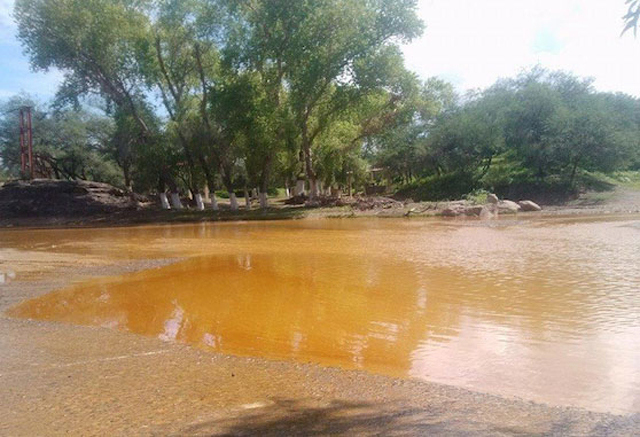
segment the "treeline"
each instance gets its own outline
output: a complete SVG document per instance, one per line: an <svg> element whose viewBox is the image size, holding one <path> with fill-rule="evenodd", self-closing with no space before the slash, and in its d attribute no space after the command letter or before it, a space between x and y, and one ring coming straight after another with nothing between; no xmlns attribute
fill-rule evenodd
<svg viewBox="0 0 640 437"><path fill-rule="evenodd" d="M366 138L393 123L399 110L419 85L414 75L405 70L399 45L420 35L423 23L416 17L416 0L302 0L293 2L277 0L58 0L17 0L15 10L19 36L35 70L58 69L64 73L64 82L56 96L56 106L79 105L85 96L100 95L114 124L114 160L122 169L125 185L137 191L187 191L199 197L205 184L212 193L221 185L228 191L235 209L235 189L256 186L263 195L273 186L293 186L300 177L308 182L308 194L313 197L329 186L346 183L347 175L362 175L367 169L359 151Z"/></svg>
<svg viewBox="0 0 640 437"><path fill-rule="evenodd" d="M399 45L419 36L422 30L415 0L242 0L16 0L15 11L19 37L35 70L60 69L65 78L52 104L44 106L20 96L3 104L0 122L0 155L5 172L14 177L20 175L16 114L10 111L22 105L33 105L38 174L50 177L107 181L138 192L171 193L175 206L179 206L179 194L191 193L201 208L203 188L212 194L221 189L227 192L233 208L237 208L236 192L257 187L263 207L267 205L267 193L278 187L303 188L313 198L331 189L375 184L417 199L455 198L481 188L505 194L514 190L575 190L584 172L639 168L640 101L627 95L595 92L589 80L536 68L512 79L502 80L487 89L458 96L451 85L439 79L420 80L405 69Z"/></svg>
<svg viewBox="0 0 640 437"><path fill-rule="evenodd" d="M581 188L588 179L582 178L587 172L610 172L615 170L640 169L640 100L626 94L596 92L592 86L592 81L561 72L552 72L536 67L512 79L501 80L489 88L450 100L435 118L423 117L425 111L415 110L411 123L394 127L372 142L375 162L381 167L389 169L389 176L404 187L401 191L404 195L424 199L458 198L475 190L481 189L514 197L533 193L567 195Z"/></svg>

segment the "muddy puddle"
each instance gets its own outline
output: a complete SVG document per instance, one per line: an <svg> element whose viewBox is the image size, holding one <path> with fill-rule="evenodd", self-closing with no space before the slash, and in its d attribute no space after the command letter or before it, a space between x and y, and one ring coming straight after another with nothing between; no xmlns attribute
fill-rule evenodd
<svg viewBox="0 0 640 437"><path fill-rule="evenodd" d="M1 258L3 251L106 259L181 258L176 264L127 275L83 282L25 303L8 311L10 316L102 327L143 334L225 353L307 362L439 382L491 393L544 402L621 413L640 413L640 217L584 219L562 218L491 222L376 219L167 226L116 229L17 231L0 232L0 267L11 268L11 258Z"/></svg>

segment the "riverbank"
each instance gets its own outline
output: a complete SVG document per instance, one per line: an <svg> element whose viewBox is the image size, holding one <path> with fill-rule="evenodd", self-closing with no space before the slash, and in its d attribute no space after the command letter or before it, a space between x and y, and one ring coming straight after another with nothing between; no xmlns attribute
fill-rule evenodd
<svg viewBox="0 0 640 437"><path fill-rule="evenodd" d="M309 435L461 435L635 435L640 425L637 417L595 413L575 408L553 407L513 398L508 399L443 385L291 362L272 361L210 353L179 344L108 329L9 318L0 316L0 345L5 352L0 360L0 377L4 392L0 407L0 433L8 435L61 434L94 435ZM152 259L119 262L98 256L88 256L51 254L50 258L36 251L22 251L20 279L1 286L0 308L2 312L23 301L79 281L161 266L174 260Z"/></svg>
<svg viewBox="0 0 640 437"><path fill-rule="evenodd" d="M288 204L285 198L271 199L269 208L260 209L255 200L249 209L242 207L236 211L231 211L227 199L218 199L219 211L213 211L208 204L205 212L186 207L181 210L164 210L148 199L137 197L129 197L123 192L116 189L109 190L106 184L79 182L80 188L72 186L72 182L56 182L62 186L63 201L50 205L46 203L53 197L50 187L47 195L37 196L37 202L32 199L23 200L14 194L10 202L3 204L0 213L0 228L26 227L41 228L76 227L98 227L203 222L336 218L379 217L384 218L447 216L449 211L474 211L485 203L474 200L431 202L398 201L382 197L365 197L347 198L337 201L330 199L324 207L321 202L314 206ZM584 193L578 198L563 204L541 205L542 212L517 212L521 215L530 216L629 214L640 212L640 189L633 187L618 186L609 191ZM479 214L472 213L470 219L477 219ZM459 219L467 218L463 212ZM0 202L2 197L0 188Z"/></svg>

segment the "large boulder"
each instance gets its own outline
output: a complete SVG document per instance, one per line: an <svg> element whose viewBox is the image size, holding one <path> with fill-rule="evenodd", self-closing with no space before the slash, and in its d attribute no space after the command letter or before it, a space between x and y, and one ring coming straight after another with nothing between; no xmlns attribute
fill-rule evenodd
<svg viewBox="0 0 640 437"><path fill-rule="evenodd" d="M456 217L460 216L477 217L486 216L488 212L490 215L490 209L485 206L481 205L450 204L449 206L442 210L441 215L447 217Z"/></svg>
<svg viewBox="0 0 640 437"><path fill-rule="evenodd" d="M487 203L492 204L497 204L500 202L498 197L494 194L489 194L487 197Z"/></svg>
<svg viewBox="0 0 640 437"><path fill-rule="evenodd" d="M484 206L480 205L473 205L475 206L470 206L465 209L465 215L470 216L477 216L477 217L481 216L481 215L485 209L488 209Z"/></svg>
<svg viewBox="0 0 640 437"><path fill-rule="evenodd" d="M518 204L521 207L522 211L531 212L541 211L542 209L539 205L532 201L528 200L518 202Z"/></svg>
<svg viewBox="0 0 640 437"><path fill-rule="evenodd" d="M441 215L445 217L456 217L461 215L465 213L465 208L458 205L454 205L446 208L442 210Z"/></svg>
<svg viewBox="0 0 640 437"><path fill-rule="evenodd" d="M497 206L499 214L500 213L516 213L520 211L521 207L516 203L512 201L506 200L502 200L504 201L499 202Z"/></svg>
<svg viewBox="0 0 640 437"><path fill-rule="evenodd" d="M496 213L495 215L494 207L484 207L479 215L480 220L489 220L495 218Z"/></svg>

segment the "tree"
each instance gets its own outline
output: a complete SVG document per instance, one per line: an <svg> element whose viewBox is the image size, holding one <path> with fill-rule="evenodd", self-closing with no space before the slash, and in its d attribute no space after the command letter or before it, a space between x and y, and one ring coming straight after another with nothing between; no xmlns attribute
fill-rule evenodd
<svg viewBox="0 0 640 437"><path fill-rule="evenodd" d="M503 137L502 126L497 122L495 113L488 111L481 105L470 105L445 116L433 127L427 140L427 157L437 174L458 172L466 175L471 180L478 180L486 174L492 163L493 158L503 150Z"/></svg>
<svg viewBox="0 0 640 437"><path fill-rule="evenodd" d="M95 91L118 105L129 110L143 133L147 133L148 127L139 110L140 91L142 83L140 72L140 60L147 56L148 48L144 33L148 26L148 21L144 13L145 1L129 0L62 0L54 2L43 0L17 0L15 4L15 17L18 24L18 37L30 58L32 67L38 70L58 69L64 73L65 79L59 94L61 98L72 99Z"/></svg>
<svg viewBox="0 0 640 437"><path fill-rule="evenodd" d="M148 59L152 54L148 33L150 22L147 14L152 2L145 0L62 0L53 2L46 0L16 0L14 15L18 24L18 37L30 58L32 67L37 70L59 69L66 76L58 94L58 100L78 103L78 97L96 93L117 106L118 110L128 112L139 130L137 144L147 148L160 144L159 131L153 129L145 99L143 66L148 64ZM177 185L169 168L161 168L161 186L168 184L174 195L173 199L178 200Z"/></svg>
<svg viewBox="0 0 640 437"><path fill-rule="evenodd" d="M304 158L305 170L310 183L312 197L318 193L317 179L318 175L314 167L314 143L321 133L340 117L340 113L366 96L371 90L385 86L385 68L391 68L401 62L396 45L400 41L409 41L421 32L421 24L416 15L416 2L412 0L377 0L370 2L333 0L322 2L307 0L288 3L270 0L243 3L240 8L248 34L247 51L264 65L272 66L274 84L286 79L291 114L299 133L300 148Z"/></svg>
<svg viewBox="0 0 640 437"><path fill-rule="evenodd" d="M373 135L368 137L366 148L371 160L378 166L384 168L394 176L396 182L405 183L411 182L415 176L423 175L431 171L439 171L438 165L427 157L427 138L437 120L446 114L456 109L457 98L452 85L436 78L431 78L419 85L417 92L412 92L403 98L404 103L394 117L392 124L381 129Z"/></svg>
<svg viewBox="0 0 640 437"><path fill-rule="evenodd" d="M110 143L114 129L112 121L109 117L83 109L74 110L72 109L53 111L25 96L15 96L2 104L0 123L0 155L3 166L12 177L19 177L20 167L19 133L17 107L31 106L34 121L33 142L36 172L42 176L59 179L79 179L106 182L119 186L123 185L117 166L110 156Z"/></svg>
<svg viewBox="0 0 640 437"><path fill-rule="evenodd" d="M623 34L632 29L633 29L634 35L637 35L637 31L640 17L640 0L626 0L626 4L628 5L628 10L623 19L624 23Z"/></svg>

